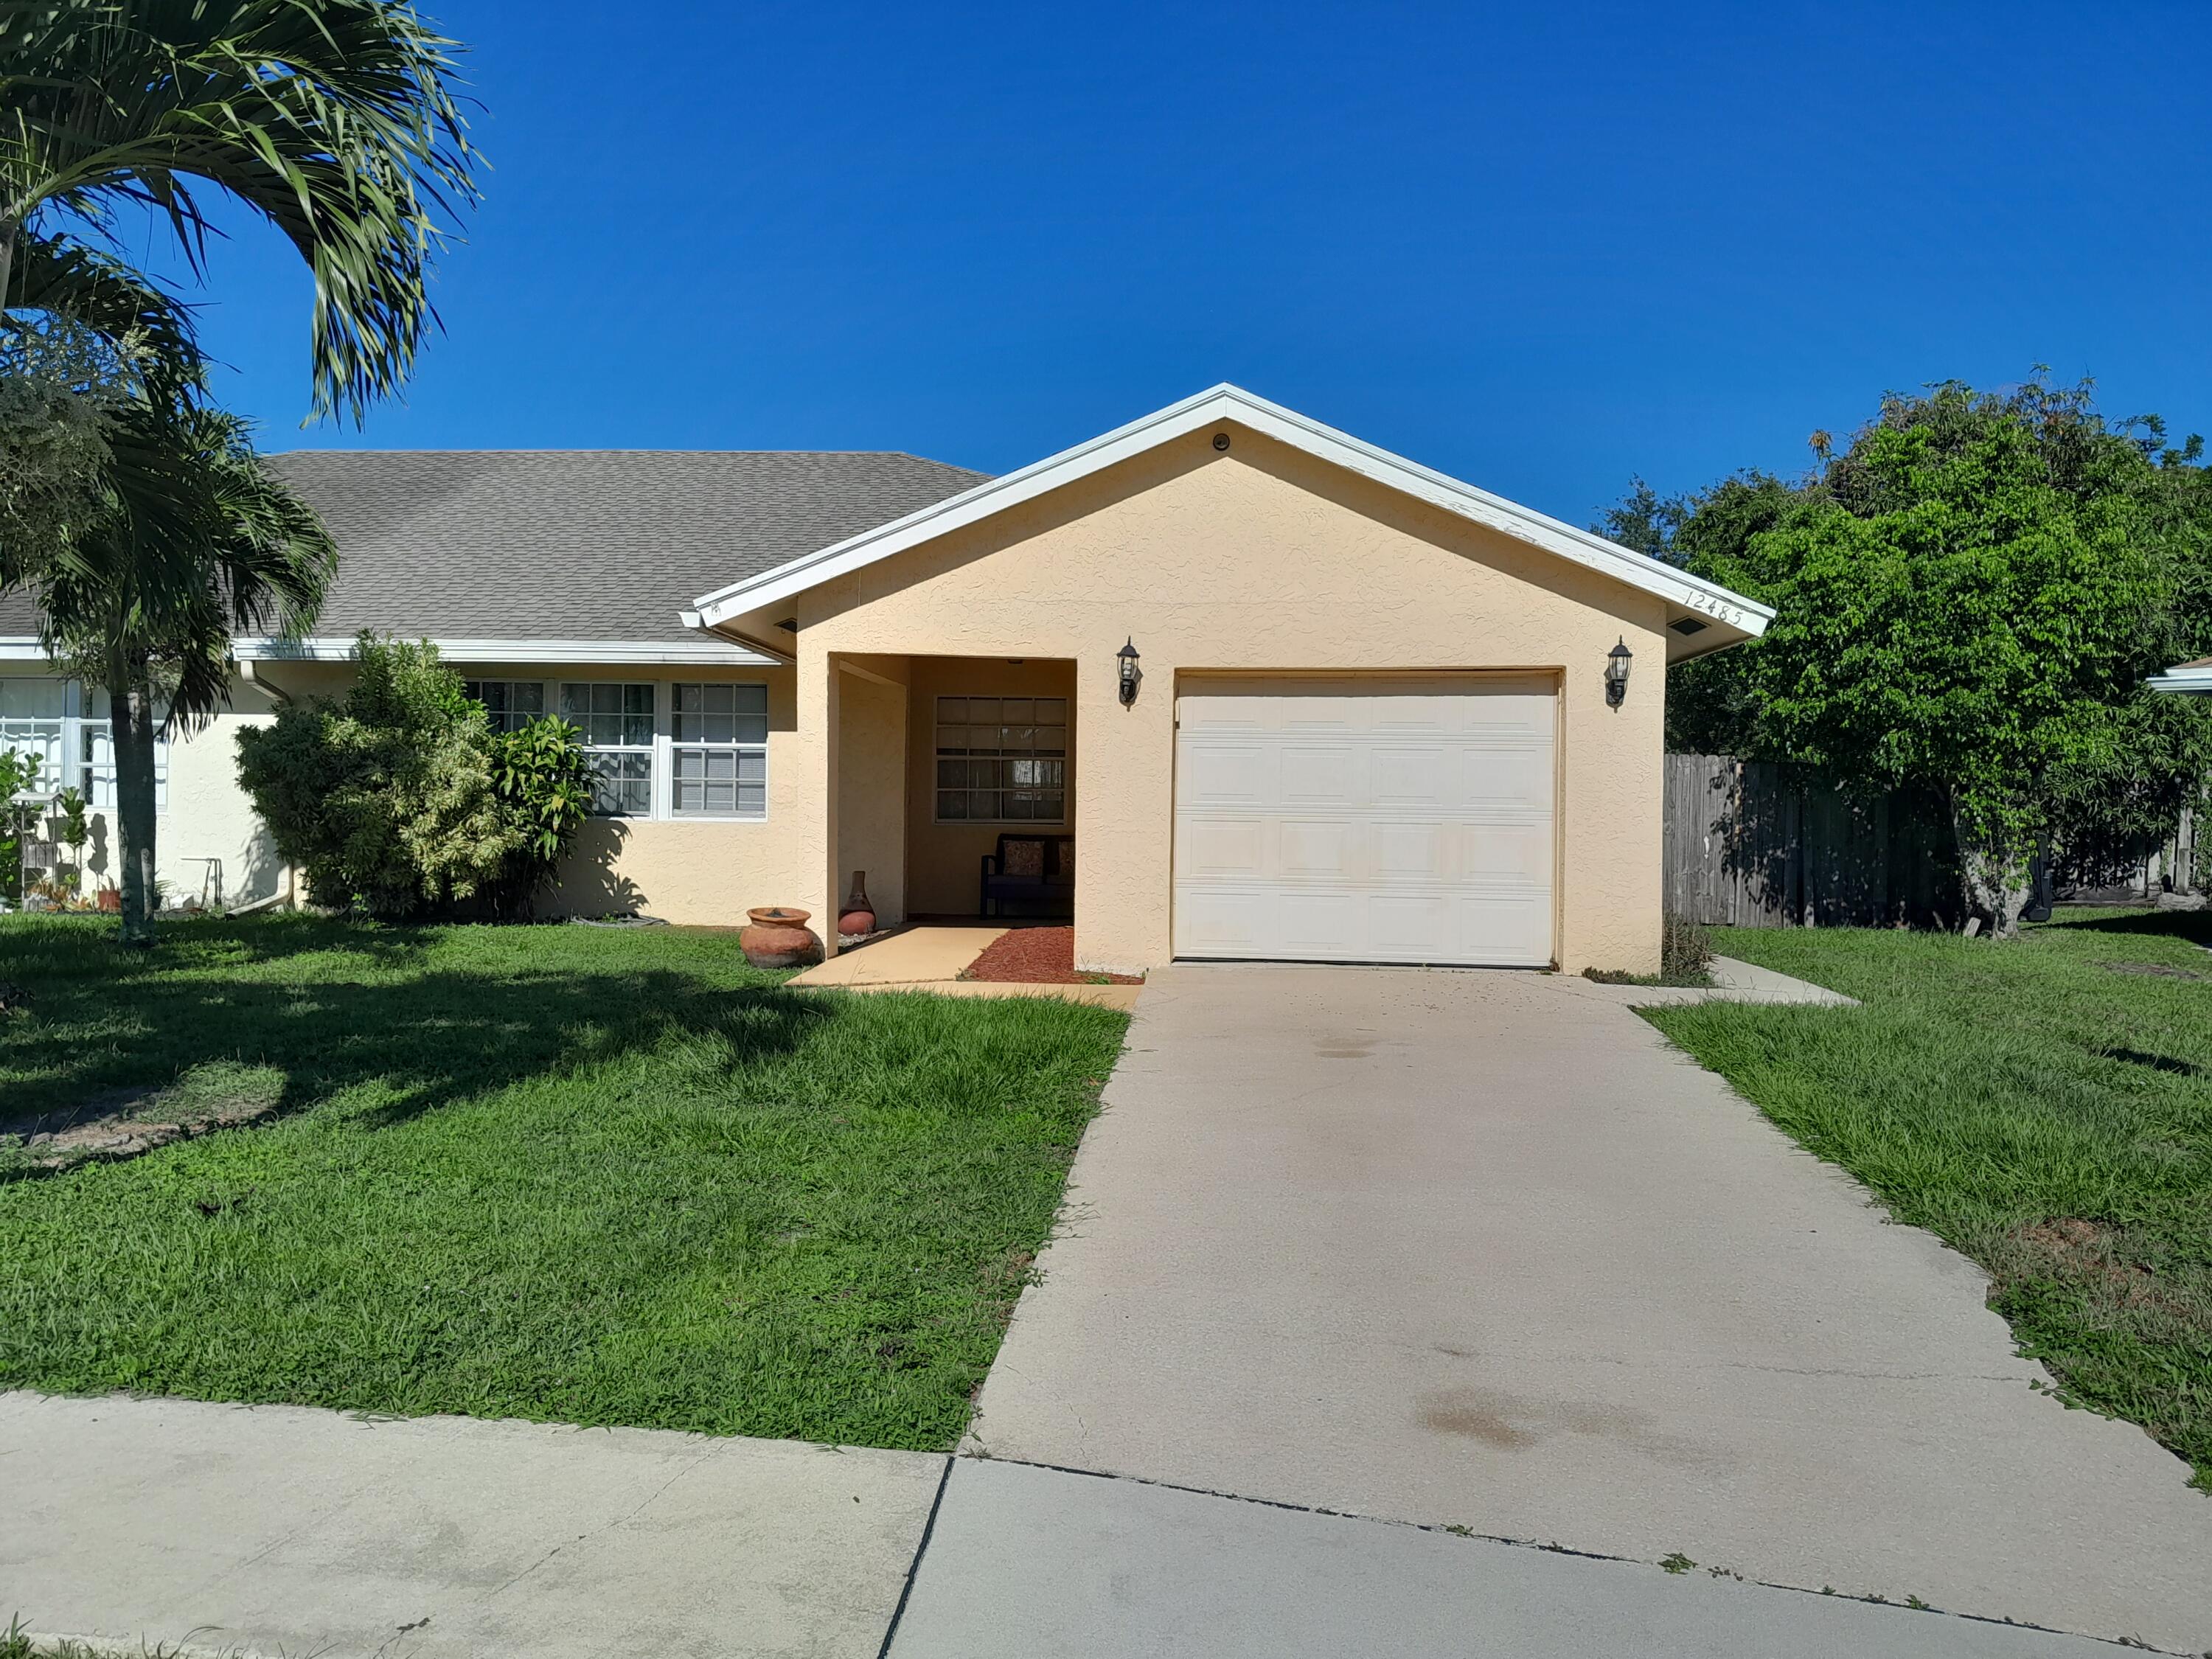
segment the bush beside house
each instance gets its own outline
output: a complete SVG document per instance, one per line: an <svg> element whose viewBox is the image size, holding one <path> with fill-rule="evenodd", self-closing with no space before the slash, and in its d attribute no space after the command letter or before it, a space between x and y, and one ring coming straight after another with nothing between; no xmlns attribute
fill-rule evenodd
<svg viewBox="0 0 2212 1659"><path fill-rule="evenodd" d="M270 726L239 733L239 778L283 857L302 871L315 902L395 920L467 906L511 916L527 908L580 825L589 804L589 763L574 730L558 720L539 720L513 733L494 732L486 713L431 645L363 635L356 647L357 681L343 696L284 704Z"/></svg>

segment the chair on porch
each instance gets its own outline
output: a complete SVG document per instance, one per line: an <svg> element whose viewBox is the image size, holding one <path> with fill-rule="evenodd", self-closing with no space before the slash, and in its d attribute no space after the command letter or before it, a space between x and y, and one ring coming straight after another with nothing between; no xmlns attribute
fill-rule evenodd
<svg viewBox="0 0 2212 1659"><path fill-rule="evenodd" d="M1002 833L998 837L996 852L981 858L981 912L986 918L1005 914L1003 907L1008 903L1042 906L1041 914L1052 916L1073 916L1074 888L1074 837L1071 836Z"/></svg>

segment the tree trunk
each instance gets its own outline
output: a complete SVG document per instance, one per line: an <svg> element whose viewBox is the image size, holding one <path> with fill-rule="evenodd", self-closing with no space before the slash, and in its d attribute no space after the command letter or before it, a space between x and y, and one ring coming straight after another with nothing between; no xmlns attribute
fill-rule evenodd
<svg viewBox="0 0 2212 1659"><path fill-rule="evenodd" d="M149 948L155 941L156 805L155 749L156 726L153 696L143 661L118 657L112 659L109 695L117 793L117 819L121 863L121 944L131 948Z"/></svg>
<svg viewBox="0 0 2212 1659"><path fill-rule="evenodd" d="M1979 921L1990 938L2010 939L2016 936L2021 915L2030 896L2027 860L1989 835L1985 829L1954 799L1951 807L1964 898L1970 917Z"/></svg>
<svg viewBox="0 0 2212 1659"><path fill-rule="evenodd" d="M12 277L13 256L20 228L14 223L0 222L0 313L9 308L8 301Z"/></svg>

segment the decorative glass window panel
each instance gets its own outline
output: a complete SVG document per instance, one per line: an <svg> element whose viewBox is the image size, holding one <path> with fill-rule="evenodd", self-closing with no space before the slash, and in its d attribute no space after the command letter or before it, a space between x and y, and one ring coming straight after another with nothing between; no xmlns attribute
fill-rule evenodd
<svg viewBox="0 0 2212 1659"><path fill-rule="evenodd" d="M591 756L597 777L592 811L600 816L649 816L652 811L654 688L652 684L563 683L560 695L562 717L577 728Z"/></svg>
<svg viewBox="0 0 2212 1659"><path fill-rule="evenodd" d="M545 714L545 685L538 681L471 680L464 682L466 694L486 708L492 730L504 733L513 732Z"/></svg>
<svg viewBox="0 0 2212 1659"><path fill-rule="evenodd" d="M1060 697L945 697L936 699L935 796L937 821L998 823L1060 823L1065 822L1067 741L1066 699Z"/></svg>
<svg viewBox="0 0 2212 1659"><path fill-rule="evenodd" d="M80 728L81 787L91 807L112 809L117 804L116 782L110 700L104 688L86 686L82 692L82 717ZM154 747L157 810L166 810L170 744L157 729ZM156 705L155 719L166 725L167 708Z"/></svg>
<svg viewBox="0 0 2212 1659"><path fill-rule="evenodd" d="M672 686L671 810L673 815L752 818L765 817L769 688L761 684L678 684Z"/></svg>

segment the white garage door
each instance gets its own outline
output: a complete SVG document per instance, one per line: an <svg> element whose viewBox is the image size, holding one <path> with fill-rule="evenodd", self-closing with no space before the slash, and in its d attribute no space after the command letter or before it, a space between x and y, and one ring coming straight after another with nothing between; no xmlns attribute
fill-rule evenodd
<svg viewBox="0 0 2212 1659"><path fill-rule="evenodd" d="M1185 957L1541 966L1552 962L1555 696L1549 681L1443 678L1228 680L1178 700L1173 933L1176 955Z"/></svg>

